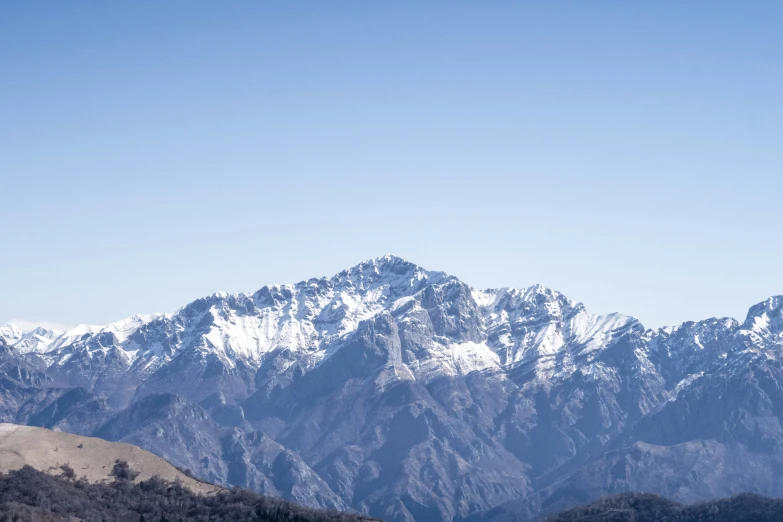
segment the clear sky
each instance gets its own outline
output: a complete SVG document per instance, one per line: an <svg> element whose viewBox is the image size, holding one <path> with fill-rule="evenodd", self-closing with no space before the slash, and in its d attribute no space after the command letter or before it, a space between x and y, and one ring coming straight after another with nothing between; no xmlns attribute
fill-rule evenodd
<svg viewBox="0 0 783 522"><path fill-rule="evenodd" d="M370 2L146 1L1 2L0 13L0 322L15 319L71 324L109 322L132 314L173 311L195 298L221 290L237 292L334 273L369 258L392 252L431 269L447 271L476 287L548 285L600 312L617 311L635 316L651 327L714 316L744 317L749 305L783 291L783 2L692 1L620 2L412 1Z"/></svg>

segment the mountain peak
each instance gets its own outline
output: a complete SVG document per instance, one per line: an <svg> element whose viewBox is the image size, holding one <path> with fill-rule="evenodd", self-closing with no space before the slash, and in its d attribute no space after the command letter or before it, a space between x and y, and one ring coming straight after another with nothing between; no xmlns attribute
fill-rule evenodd
<svg viewBox="0 0 783 522"><path fill-rule="evenodd" d="M369 261L378 262L387 262L391 261L400 262L409 262L402 257L389 253L386 254L372 259Z"/></svg>
<svg viewBox="0 0 783 522"><path fill-rule="evenodd" d="M7 323L6 325L0 327L0 338L4 338L8 343L8 344L12 344L18 340L22 337L23 333L15 324L11 323Z"/></svg>
<svg viewBox="0 0 783 522"><path fill-rule="evenodd" d="M386 254L360 263L347 270L347 272L373 270L377 272L391 272L399 274L418 269L423 270L421 267L398 256L391 254Z"/></svg>
<svg viewBox="0 0 783 522"><path fill-rule="evenodd" d="M443 273L429 271L416 264L394 255L388 254L362 262L348 269L342 271L333 277L332 281L338 284L347 283L362 290L380 284L388 284L391 286L408 285L424 280L439 280L447 276Z"/></svg>
<svg viewBox="0 0 783 522"><path fill-rule="evenodd" d="M765 300L750 307L745 322L747 324L753 322L758 318L760 318L765 315L769 316L770 314L779 315L783 312L783 295L778 295L776 296L772 296Z"/></svg>

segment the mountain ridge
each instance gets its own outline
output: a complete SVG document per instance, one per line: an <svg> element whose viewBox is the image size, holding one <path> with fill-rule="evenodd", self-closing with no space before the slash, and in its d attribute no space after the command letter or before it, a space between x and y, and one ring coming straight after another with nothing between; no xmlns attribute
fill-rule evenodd
<svg viewBox="0 0 783 522"><path fill-rule="evenodd" d="M36 424L138 444L215 483L240 485L319 507L357 510L393 520L459 520L522 498L524 516L532 516L550 505L567 505L638 486L642 472L672 477L658 484L659 492L683 502L733 494L743 483L757 488L779 463L776 450L782 448L783 372L779 359L783 345L783 298L774 296L751 307L744 321L715 318L652 330L630 315L589 313L584 306L545 286L478 290L447 273L432 271L388 254L329 276L287 285L266 285L252 293L217 293L193 301L173 313L133 317L102 327L81 327L57 337L43 330L11 344L0 335L0 367L7 396L0 405L0 420ZM748 480L726 483L692 456L711 455ZM735 453L757 463L754 470L743 470L727 451L732 444ZM677 462L691 462L686 481L674 488ZM778 494L775 482L765 494Z"/></svg>
<svg viewBox="0 0 783 522"><path fill-rule="evenodd" d="M243 298L268 299L271 294L295 290L317 283L348 282L354 286L358 275L360 289L364 289L363 273L374 268L377 275L379 266L382 271L392 271L398 267L409 268L416 275L426 274L435 277L458 280L455 276L449 275L444 272L428 270L393 254L387 254L360 263L348 269L343 270L332 276L325 276L318 278L311 278L294 283L265 285L254 292L231 293L223 291L219 291L195 300L172 312L165 313L139 314L101 325L97 324L79 324L69 330L63 331L38 326L29 330L22 330L10 321L0 328L0 335L12 346L18 341L41 337L49 341L55 341L60 337L64 338L52 345L51 352L78 337L99 332L112 332L124 330L130 325L140 326L160 318L173 316L188 308L202 302L209 302L222 299L239 299ZM783 295L772 295L766 299L750 306L743 322L731 317L710 317L699 320L688 320L678 324L644 329L656 333L674 330L691 323L697 323L719 320L733 321L745 325L765 310L774 311L783 307ZM504 287L481 289L470 287L475 293L488 295L505 293L514 294L549 294L563 299L576 309L585 309L583 303L572 301L556 290L541 284L535 284L528 287ZM605 316L615 316L642 323L635 316L614 312L599 315Z"/></svg>

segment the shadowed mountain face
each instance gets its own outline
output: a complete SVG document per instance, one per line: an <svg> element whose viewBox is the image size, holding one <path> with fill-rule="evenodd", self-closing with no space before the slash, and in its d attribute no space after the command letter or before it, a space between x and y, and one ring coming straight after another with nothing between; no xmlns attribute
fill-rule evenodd
<svg viewBox="0 0 783 522"><path fill-rule="evenodd" d="M502 512L529 517L613 493L641 490L688 502L747 491L783 496L783 432L780 421L783 410L783 298L772 298L751 308L745 323L719 318L651 332L633 318L617 314L595 315L555 291L539 286L526 289L475 290L451 275L426 270L401 259L387 255L326 278L290 285L265 287L252 294L217 294L192 302L173 314L135 317L102 327L82 326L65 333L37 330L26 334L11 326L0 328L0 420L39 426L137 444L212 482L242 486L314 506L341 509L351 508L390 520L452 520L493 517Z"/></svg>

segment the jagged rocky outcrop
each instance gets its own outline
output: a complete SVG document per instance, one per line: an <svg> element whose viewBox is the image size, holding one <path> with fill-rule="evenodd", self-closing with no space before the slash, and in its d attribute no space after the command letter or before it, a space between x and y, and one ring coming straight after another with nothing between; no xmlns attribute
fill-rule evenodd
<svg viewBox="0 0 783 522"><path fill-rule="evenodd" d="M391 255L366 262L329 278L313 279L293 285L267 286L252 294L216 294L196 301L171 314L135 317L102 327L82 326L64 333L41 329L25 333L10 325L0 330L0 419L136 443L213 482L240 485L319 507L357 510L391 520L455 520L492 517L501 512L528 517L611 493L645 490L687 502L748 491L771 495L783 494L777 476L783 469L783 364L783 297L772 298L751 308L745 321L713 319L652 331L630 316L590 314L583 306L548 288L478 290L447 274L427 270Z"/></svg>

